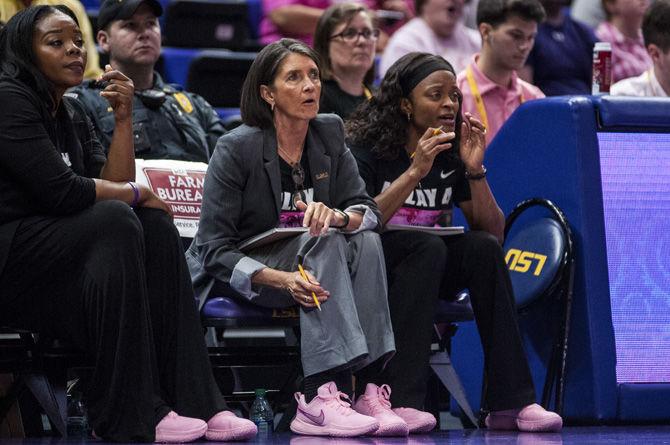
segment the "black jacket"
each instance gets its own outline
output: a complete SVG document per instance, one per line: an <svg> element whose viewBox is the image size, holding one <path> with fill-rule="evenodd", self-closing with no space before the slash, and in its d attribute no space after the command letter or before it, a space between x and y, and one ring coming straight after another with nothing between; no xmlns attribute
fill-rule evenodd
<svg viewBox="0 0 670 445"><path fill-rule="evenodd" d="M2 273L15 231L23 218L31 216L46 215L58 216L72 214L91 206L95 201L96 193L93 179L98 177L106 160L102 147L95 136L92 126L80 104L65 97L55 117L51 116L43 102L29 86L19 81L10 79L0 79L0 274Z"/></svg>

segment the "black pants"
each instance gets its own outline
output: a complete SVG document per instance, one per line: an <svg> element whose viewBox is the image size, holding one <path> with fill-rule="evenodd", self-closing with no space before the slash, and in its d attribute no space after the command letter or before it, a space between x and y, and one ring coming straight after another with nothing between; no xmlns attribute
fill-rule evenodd
<svg viewBox="0 0 670 445"><path fill-rule="evenodd" d="M379 381L388 383L392 389L392 402L394 406L422 409L424 403L429 369L428 364L434 314L437 298L451 298L458 291L468 287L483 348L488 383L486 397L487 407L493 411L521 407L535 402L534 388L518 328L511 284L503 256L502 248L494 237L486 232L472 231L456 236L440 237L423 233L397 231L382 233L382 241L387 265L389 288L389 304L396 345L396 354L386 367Z"/></svg>
<svg viewBox="0 0 670 445"><path fill-rule="evenodd" d="M27 217L19 227L12 243L10 256L0 278L0 321L66 340L86 351L94 360L94 371L85 395L93 430L103 439L115 441L154 441L155 424L171 409L182 415L207 419L226 406L213 378L179 236L167 214L153 209L132 209L118 201L104 201L76 214L62 217Z"/></svg>

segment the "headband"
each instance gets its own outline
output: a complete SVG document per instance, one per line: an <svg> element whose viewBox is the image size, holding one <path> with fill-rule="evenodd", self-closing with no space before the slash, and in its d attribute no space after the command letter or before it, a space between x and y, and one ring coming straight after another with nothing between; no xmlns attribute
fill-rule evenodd
<svg viewBox="0 0 670 445"><path fill-rule="evenodd" d="M404 76L399 81L402 91L403 97L408 97L412 91L421 81L434 72L445 70L450 72L455 75L454 69L449 62L441 58L435 58L419 65Z"/></svg>

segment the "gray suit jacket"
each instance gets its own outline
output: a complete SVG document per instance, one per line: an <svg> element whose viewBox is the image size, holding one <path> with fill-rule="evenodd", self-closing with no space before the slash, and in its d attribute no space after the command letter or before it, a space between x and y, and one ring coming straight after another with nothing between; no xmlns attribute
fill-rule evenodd
<svg viewBox="0 0 670 445"><path fill-rule="evenodd" d="M203 301L216 280L231 284L234 289L249 299L256 293L251 290L251 276L265 266L241 252L237 246L244 240L277 226L281 208L281 186L280 167L274 128L263 129L242 125L219 139L206 174L199 229L186 255L196 293ZM382 219L374 201L367 195L354 158L345 144L342 120L335 115L323 114L310 122L305 144L308 155L315 202L322 202L332 208L344 209L358 205L365 206L375 214L378 222Z"/></svg>

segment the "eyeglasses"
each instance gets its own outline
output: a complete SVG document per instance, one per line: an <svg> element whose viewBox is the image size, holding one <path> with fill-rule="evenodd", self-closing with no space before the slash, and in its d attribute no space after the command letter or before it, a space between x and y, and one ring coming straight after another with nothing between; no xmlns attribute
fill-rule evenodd
<svg viewBox="0 0 670 445"><path fill-rule="evenodd" d="M344 41L348 43L352 43L357 41L359 36L362 36L364 40L370 40L374 41L378 40L380 34L380 30L375 28L375 29L366 28L360 31L353 28L346 28L345 30L335 35L331 36L331 40L340 37Z"/></svg>
<svg viewBox="0 0 670 445"><path fill-rule="evenodd" d="M295 162L297 163L291 164L292 171L291 172L291 177L294 183L295 189L292 195L292 202L295 208L296 206L296 202L300 200L306 203L306 195L303 187L305 176L305 172L300 162Z"/></svg>

